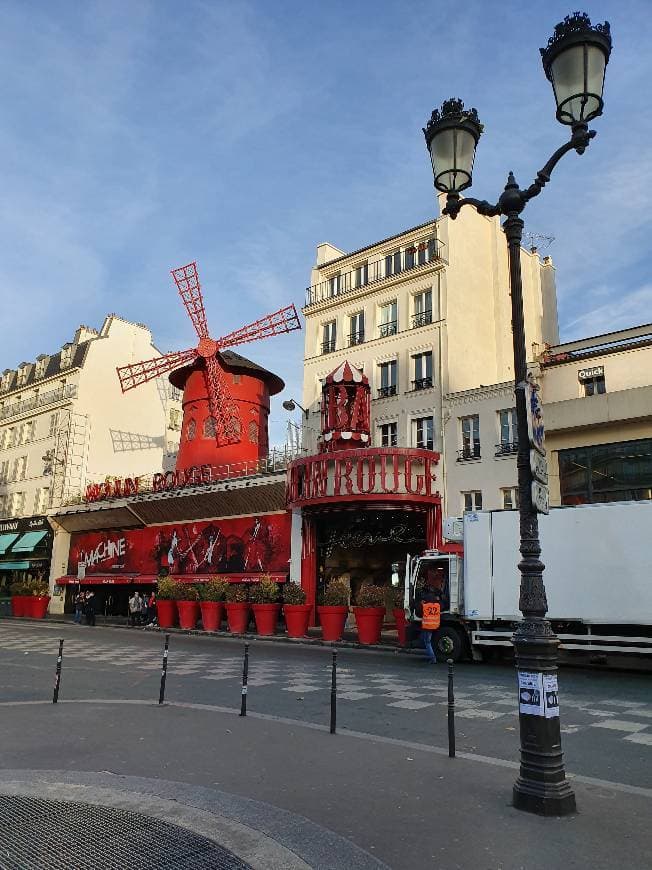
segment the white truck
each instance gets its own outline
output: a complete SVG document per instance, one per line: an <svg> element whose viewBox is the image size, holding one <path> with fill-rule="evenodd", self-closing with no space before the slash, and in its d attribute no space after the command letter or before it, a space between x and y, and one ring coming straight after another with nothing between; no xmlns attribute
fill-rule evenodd
<svg viewBox="0 0 652 870"><path fill-rule="evenodd" d="M605 664L615 663L614 657L635 656L639 663L652 661L652 501L643 501L551 508L549 515L538 516L549 618L560 640L560 655L580 655ZM415 604L432 568L443 567L442 624L434 639L437 657L482 659L489 650L512 646L511 636L521 616L518 606L520 577L517 567L519 559L519 511L467 512L462 519L451 518L444 523L444 536L449 542L438 551L429 551L406 560L405 607L408 620L413 620ZM419 622L412 622L408 635L417 636Z"/></svg>

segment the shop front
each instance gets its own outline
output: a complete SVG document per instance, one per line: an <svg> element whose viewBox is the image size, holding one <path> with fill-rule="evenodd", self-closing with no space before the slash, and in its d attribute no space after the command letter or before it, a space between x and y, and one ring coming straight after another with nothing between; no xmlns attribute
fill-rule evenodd
<svg viewBox="0 0 652 870"><path fill-rule="evenodd" d="M11 585L18 583L27 583L31 581L40 581L47 584L52 550L52 530L45 515L22 518L8 519L0 521L0 599L9 599Z"/></svg>

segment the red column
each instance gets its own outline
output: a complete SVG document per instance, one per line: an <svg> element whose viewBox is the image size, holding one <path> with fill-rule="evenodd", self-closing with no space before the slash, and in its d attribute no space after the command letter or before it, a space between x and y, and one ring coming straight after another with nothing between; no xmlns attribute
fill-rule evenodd
<svg viewBox="0 0 652 870"><path fill-rule="evenodd" d="M436 504L428 508L426 519L426 549L440 549L443 542L441 512L441 504Z"/></svg>
<svg viewBox="0 0 652 870"><path fill-rule="evenodd" d="M317 575L317 552L316 529L314 518L308 515L304 515L302 521L302 543L301 566L301 585L307 596L306 603L312 606L310 625L316 625L316 597Z"/></svg>

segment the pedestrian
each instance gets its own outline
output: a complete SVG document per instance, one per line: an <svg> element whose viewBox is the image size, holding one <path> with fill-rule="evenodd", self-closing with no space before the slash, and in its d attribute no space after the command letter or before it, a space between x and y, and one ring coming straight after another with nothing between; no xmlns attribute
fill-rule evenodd
<svg viewBox="0 0 652 870"><path fill-rule="evenodd" d="M148 599L147 606L147 621L148 625L153 626L156 621L156 596L154 591L152 591Z"/></svg>
<svg viewBox="0 0 652 870"><path fill-rule="evenodd" d="M428 586L423 595L416 605L416 618L421 621L421 641L425 650L428 664L436 664L436 658L432 646L432 639L433 633L439 629L441 618L441 600L439 591L431 586Z"/></svg>
<svg viewBox="0 0 652 870"><path fill-rule="evenodd" d="M74 599L74 606L75 610L74 615L74 623L81 624L85 601L85 593L80 590L79 589Z"/></svg>
<svg viewBox="0 0 652 870"><path fill-rule="evenodd" d="M139 621L142 626L146 626L148 621L148 600L146 594L143 594L140 598L140 608Z"/></svg>
<svg viewBox="0 0 652 870"><path fill-rule="evenodd" d="M136 590L129 599L129 607L130 623L133 628L140 620L141 616L141 601L139 593Z"/></svg>
<svg viewBox="0 0 652 870"><path fill-rule="evenodd" d="M87 625L91 626L95 626L95 609L96 605L94 593L92 591L86 594L85 610L86 618Z"/></svg>

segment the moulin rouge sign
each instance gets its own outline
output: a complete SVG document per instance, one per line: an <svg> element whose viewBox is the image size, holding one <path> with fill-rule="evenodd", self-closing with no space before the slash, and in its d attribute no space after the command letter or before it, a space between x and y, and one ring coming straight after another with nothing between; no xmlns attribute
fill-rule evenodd
<svg viewBox="0 0 652 870"><path fill-rule="evenodd" d="M142 477L112 478L100 483L95 483L87 485L85 493L85 502L93 502L108 499L133 496L145 491L159 492L209 483L222 477L212 471L214 467L208 464L162 473L156 473L152 476L151 485L144 487Z"/></svg>

